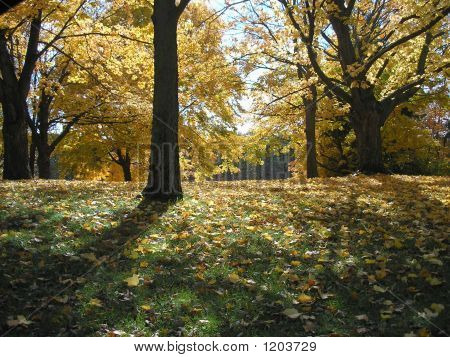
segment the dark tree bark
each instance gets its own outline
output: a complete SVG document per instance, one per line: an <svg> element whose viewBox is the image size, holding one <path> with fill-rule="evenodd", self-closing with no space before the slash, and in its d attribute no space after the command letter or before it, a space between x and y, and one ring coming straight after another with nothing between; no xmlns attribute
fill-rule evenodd
<svg viewBox="0 0 450 357"><path fill-rule="evenodd" d="M360 110L352 109L350 116L350 122L355 132L360 171L368 174L381 173L385 172L382 155L382 146L381 129L385 122L388 116L379 106L374 100L370 106L358 108ZM365 103L371 103L368 99Z"/></svg>
<svg viewBox="0 0 450 357"><path fill-rule="evenodd" d="M0 30L0 71L1 75L0 84L0 98L2 106L4 120L3 125L4 155L4 165L3 178L12 180L21 179L31 179L31 174L29 164L29 158L27 130L27 108L26 101L30 88L32 75L38 56L38 46L41 24L42 12L39 10L37 15L31 22L26 54L19 78L17 76L14 62L8 47L7 29Z"/></svg>
<svg viewBox="0 0 450 357"><path fill-rule="evenodd" d="M124 177L124 181L128 182L132 182L131 163L131 157L129 153L128 149L125 149L125 154L124 156L121 149L116 149L115 153L116 157L110 151L109 155L112 161L121 166L123 173Z"/></svg>
<svg viewBox="0 0 450 357"><path fill-rule="evenodd" d="M48 145L46 146L40 147L38 155L38 174L40 179L50 179L51 177L50 162L51 153L49 148Z"/></svg>
<svg viewBox="0 0 450 357"><path fill-rule="evenodd" d="M181 0L177 7L175 0L155 0L152 18L154 26L154 84L153 107L153 116L151 138L151 152L148 182L143 192L144 197L154 200L161 201L175 200L182 197L181 176L180 172L178 132L179 120L178 75L178 63L177 30L178 20L190 0Z"/></svg>
<svg viewBox="0 0 450 357"><path fill-rule="evenodd" d="M124 181L127 182L131 182L132 180L131 167L130 163L129 163L124 166L122 166L124 177Z"/></svg>
<svg viewBox="0 0 450 357"><path fill-rule="evenodd" d="M31 179L31 175L29 165L28 140L27 135L27 125L25 119L25 104L21 102L20 98L13 98L7 93L3 92L2 98L3 119L4 117L2 130L4 145L4 161L3 178L6 180Z"/></svg>

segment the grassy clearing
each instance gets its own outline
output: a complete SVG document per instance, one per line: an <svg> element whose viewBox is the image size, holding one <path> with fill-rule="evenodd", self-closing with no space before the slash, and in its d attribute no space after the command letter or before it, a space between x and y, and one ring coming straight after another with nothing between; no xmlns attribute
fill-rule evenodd
<svg viewBox="0 0 450 357"><path fill-rule="evenodd" d="M301 336L305 335L400 336L407 334L440 336L449 332L448 296L449 178L435 178L396 176L359 177L317 179L304 184L289 182L255 182L209 183L187 186L185 200L169 207L140 205L136 185L55 181L49 182L0 182L0 332L15 336L47 335L224 336Z"/></svg>

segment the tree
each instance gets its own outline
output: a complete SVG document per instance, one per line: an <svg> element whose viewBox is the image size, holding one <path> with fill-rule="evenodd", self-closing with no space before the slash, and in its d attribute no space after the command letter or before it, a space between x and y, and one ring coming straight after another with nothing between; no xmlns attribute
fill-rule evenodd
<svg viewBox="0 0 450 357"><path fill-rule="evenodd" d="M298 152L299 156L306 156L306 174L308 178L318 177L316 145L316 119L318 107L319 91L319 82L308 60L304 46L299 45L297 38L293 37L285 23L285 16L266 3L259 7L251 1L246 6L246 11L238 11L242 16L237 20L244 25L248 37L243 41L248 43L248 50L245 45L241 58L247 58L246 66L251 71L259 71L259 83L255 86L253 95L257 96L256 92L261 92L263 106L259 105L258 112L260 117L268 117L268 123L278 126L284 122L286 127L290 126L290 132L284 140L290 140L300 131L294 126L301 126L304 131L305 148L304 152ZM269 118L276 114L281 120ZM300 119L295 118L298 115Z"/></svg>
<svg viewBox="0 0 450 357"><path fill-rule="evenodd" d="M119 165L122 168L124 177L124 181L129 182L133 181L132 180L131 169L131 158L129 152L127 148L126 147L124 151L120 148L115 150L115 156L113 152L109 152L110 157L112 161Z"/></svg>
<svg viewBox="0 0 450 357"><path fill-rule="evenodd" d="M148 161L148 155L141 144L150 142L150 129L152 124L147 117L152 108L148 94L153 88L153 71L149 71L153 55L151 45L153 30L149 17L146 23L144 15L149 13L151 8L141 7L138 3L128 7L128 13L123 13L119 16L115 8L110 10L116 17L101 28L97 20L95 29L85 25L82 32L65 35L66 43L62 50L73 58L70 73L55 99L51 116L56 120L62 111L66 116L60 126L65 124L72 116L92 105L92 98L101 95L110 103L102 106L96 115L98 119L92 121L90 115L80 120L72 129L60 148L55 151L60 173L76 178L115 180L122 178L123 169L127 170L126 153L130 157L132 180L137 181L146 170L139 167L141 162ZM242 90L243 85L236 65L229 61L229 53L233 50L231 44L224 45L223 34L229 23L219 19L212 21L203 21L214 12L207 6L200 4L187 8L178 24L179 68L181 80L179 86L180 117L179 122L180 169L185 177L205 178L219 170L215 164L218 153L225 153L228 161L235 159L241 151L236 133L236 116L233 110ZM54 80L45 81L47 90L51 89L59 71L53 70ZM101 86L95 81L95 77L101 78ZM42 70L52 66L42 64ZM124 160L119 160L118 149ZM90 68L89 73L82 68ZM118 167L122 172L118 176Z"/></svg>
<svg viewBox="0 0 450 357"><path fill-rule="evenodd" d="M177 29L179 18L191 0L181 0L177 6L176 0L154 0L152 20L154 27L154 82L153 105L153 115L151 139L151 152L148 182L143 192L146 198L163 201L182 198L181 176L180 172L178 127L179 123L178 70L178 58Z"/></svg>
<svg viewBox="0 0 450 357"><path fill-rule="evenodd" d="M30 83L35 64L39 56L38 49L38 44L42 18L42 10L38 10L36 15L30 20L29 36L26 53L21 72L17 74L15 64L8 45L8 41L11 37L8 33L8 29L2 28L0 31L0 70L2 77L0 81L0 99L2 106L4 120L2 129L4 146L4 162L3 179L30 179L30 175L28 151L27 125L26 114L26 101L30 87Z"/></svg>
<svg viewBox="0 0 450 357"><path fill-rule="evenodd" d="M356 135L360 170L367 173L383 172L381 130L386 121L395 108L411 99L425 83L427 73L441 71L449 65L432 66L427 63L430 53L439 50L439 46L432 46L447 33L438 26L449 12L450 8L445 1L346 0L329 0L321 2L313 0L277 0L282 5L291 24L295 28L297 35L306 47L309 59L314 70L327 89L343 102L350 105L350 121ZM385 94L379 82L388 67L406 65L401 59L406 48L414 54L409 64L409 76L403 83L391 77L390 82L397 86ZM318 53L323 54L329 61L339 64L331 74L326 65L320 63ZM321 46L317 45L318 36Z"/></svg>
<svg viewBox="0 0 450 357"><path fill-rule="evenodd" d="M2 18L0 25L0 71L1 75L0 86L0 101L2 105L4 120L3 124L4 160L4 168L3 175L4 179L28 179L32 176L30 172L27 130L28 120L27 101L31 85L32 76L39 58L57 43L87 0L82 1L71 5L55 2L44 8L39 1L33 2L27 6L19 6ZM42 45L43 21L45 20L52 31L45 31L50 34ZM22 31L28 34L23 38L15 37L15 34Z"/></svg>

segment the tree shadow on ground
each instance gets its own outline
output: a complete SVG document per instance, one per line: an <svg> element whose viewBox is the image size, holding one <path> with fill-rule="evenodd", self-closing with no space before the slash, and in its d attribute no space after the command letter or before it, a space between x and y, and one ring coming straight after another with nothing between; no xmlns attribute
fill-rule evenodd
<svg viewBox="0 0 450 357"><path fill-rule="evenodd" d="M81 329L76 320L80 318L75 301L77 293L105 264L109 264L113 261L120 261L120 266L114 262L115 269L125 269L121 256L127 244L131 243L157 221L159 216L165 213L171 204L142 201L135 209L127 213L119 211L118 216L113 218L120 220L118 226L106 230L89 242L79 246L75 253L67 254L56 253L48 247L44 249L31 251L14 242L8 242L1 245L0 250L0 256L16 259L17 264L1 264L0 269L0 335L9 336L38 336L79 335ZM14 325L14 320L20 315L25 316L30 323ZM52 262L47 264L41 262Z"/></svg>
<svg viewBox="0 0 450 357"><path fill-rule="evenodd" d="M279 196L278 205L283 206L295 199L301 209L292 219L293 226L311 239L298 241L292 248L298 250L300 258L293 258L275 242L250 234L246 243L234 242L226 250L205 255L206 244L196 246L201 237L186 242L165 237L157 239L168 247L164 251L150 250L141 258L150 266L138 271L142 275L138 287L129 287L122 281L135 273L139 262L126 255L136 247L129 244L142 236L148 228L157 223L155 214L164 214L169 207L138 207L123 218L117 227L104 231L94 240L79 247L76 257L37 251L25 273L20 266L3 266L2 275L8 278L0 284L1 298L2 323L9 316L28 315L38 306L45 305L30 318L32 324L14 329L8 335L51 336L120 335L124 333L137 335L196 336L277 336L344 335L395 336L426 327L432 335L441 335L449 326L449 314L442 314L430 324L417 314L432 303L446 303L446 289L442 286L431 287L420 275L426 267L430 274L448 281L449 277L445 267L433 266L419 259L443 244L433 232L444 232L443 222L427 210L446 212L441 201L432 199L415 183L394 178L372 178L365 188L352 185L350 197L347 189L331 186L322 186L320 196L312 196L313 200L335 195L336 199L327 208L320 203L312 208L297 192L275 190L271 193ZM404 232L405 227L430 230L430 241L421 246ZM384 267L377 257L386 257L387 276L373 282L369 277ZM323 262L314 257L302 259L304 252L323 250L328 252ZM379 204L363 201L370 192L376 192L378 187L383 187ZM30 253L19 246L12 246L2 252L17 257ZM227 279L228 272L242 268L241 277L237 283ZM291 320L282 313L285 308L296 308L301 315ZM300 293L310 295L314 300L304 303L293 302ZM53 266L38 266L43 258L54 261ZM391 237L402 242L401 248L389 244ZM319 228L329 230L331 235L320 238ZM302 260L298 267L286 265L293 259ZM84 255L104 262L97 267L92 259L79 258ZM417 217L412 218L404 213L415 212L416 204L419 209ZM407 274L416 274L419 278L403 281ZM394 293L375 291L375 284ZM345 235L345 226L355 232L353 236ZM367 266L365 259L377 261ZM277 271L279 261L283 262L281 271ZM48 298L55 295L59 298L48 302ZM8 331L8 326L2 324L3 331ZM36 287L30 286L31 281L36 281ZM216 261L224 262L218 268ZM420 261L420 269L414 261Z"/></svg>
<svg viewBox="0 0 450 357"><path fill-rule="evenodd" d="M316 321L319 324L329 324L334 318L337 331L345 331L344 326L354 326L354 335L402 336L407 333L424 329L433 336L447 336L450 329L450 315L443 313L435 318L425 316L424 308L430 309L431 304L438 303L445 305L447 292L443 285L431 286L427 278L439 278L445 283L450 280L450 271L443 266L435 265L424 257L435 254L437 248L440 252L440 257L448 256L448 238L445 234L447 225L448 209L441 200L431 197L429 188L423 187L409 177L383 176L368 177L366 186L353 186L349 196L347 189L331 186L324 188L322 194L336 197L335 202L309 213L309 219L294 222L300 230L315 220L331 232L330 236L322 241L321 246L328 248L327 262L322 265L321 278L328 283L328 288L334 295L330 309L319 315ZM361 232L345 239L343 233L348 227L351 232ZM378 202L367 202L373 192L377 192ZM426 238L416 240L419 235ZM349 205L348 199L354 203Z"/></svg>

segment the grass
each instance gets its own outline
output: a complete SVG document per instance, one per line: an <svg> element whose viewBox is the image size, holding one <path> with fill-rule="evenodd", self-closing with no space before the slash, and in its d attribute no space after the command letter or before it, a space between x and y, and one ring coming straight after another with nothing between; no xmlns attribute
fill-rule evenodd
<svg viewBox="0 0 450 357"><path fill-rule="evenodd" d="M448 296L449 178L394 176L357 177L318 179L299 184L291 181L212 183L185 186L185 199L171 206L141 204L136 185L84 182L45 181L0 182L0 333L12 336L301 336L309 335L356 336L443 336L449 332Z"/></svg>

